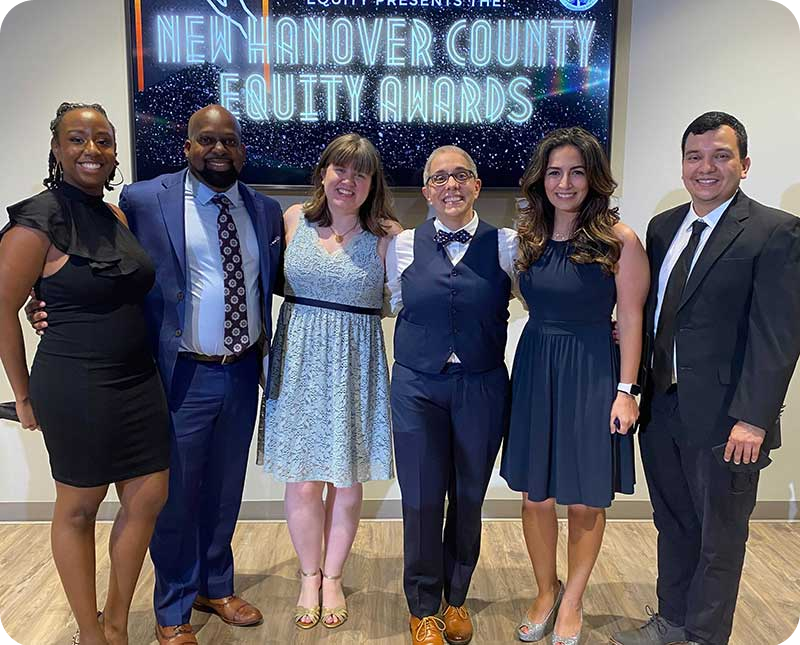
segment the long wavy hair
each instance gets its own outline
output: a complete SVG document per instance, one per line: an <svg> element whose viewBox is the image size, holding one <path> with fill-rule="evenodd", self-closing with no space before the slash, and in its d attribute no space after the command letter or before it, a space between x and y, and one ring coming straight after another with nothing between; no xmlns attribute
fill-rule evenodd
<svg viewBox="0 0 800 645"><path fill-rule="evenodd" d="M352 166L356 172L373 176L368 197L359 209L359 221L362 228L380 237L388 235L382 224L387 220L398 221L394 213L393 203L389 192L381 159L377 150L368 139L354 132L336 137L324 150L313 172L313 187L311 196L303 206L305 218L310 222L323 226L330 226L332 222L322 181L326 168L331 165L340 166Z"/></svg>
<svg viewBox="0 0 800 645"><path fill-rule="evenodd" d="M617 186L612 176L608 159L597 138L578 126L551 131L538 143L522 181L522 192L527 204L520 208L517 225L519 237L519 251L515 266L518 271L524 271L539 259L552 236L554 224L555 209L545 194L544 181L551 153L559 147L570 145L580 150L585 168L589 190L575 222L570 259L577 264L599 263L606 274L614 273L621 254L622 244L613 231L613 227L620 219L616 207L610 207L610 198Z"/></svg>

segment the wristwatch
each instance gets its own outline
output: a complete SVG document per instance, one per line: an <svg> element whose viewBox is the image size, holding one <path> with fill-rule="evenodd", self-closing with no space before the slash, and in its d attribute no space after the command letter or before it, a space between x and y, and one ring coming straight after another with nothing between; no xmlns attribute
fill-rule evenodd
<svg viewBox="0 0 800 645"><path fill-rule="evenodd" d="M641 389L639 385L634 383L622 383L620 382L617 387L617 391L625 393L632 396L637 396L641 394Z"/></svg>

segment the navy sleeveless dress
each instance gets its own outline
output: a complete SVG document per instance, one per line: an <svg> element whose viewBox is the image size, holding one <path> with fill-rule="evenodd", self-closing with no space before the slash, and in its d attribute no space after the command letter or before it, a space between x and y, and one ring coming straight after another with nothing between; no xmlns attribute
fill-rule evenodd
<svg viewBox="0 0 800 645"><path fill-rule="evenodd" d="M611 316L616 300L615 278L603 272L599 264L576 264L570 260L571 243L551 241L540 258L519 276L519 287L531 313L517 348L512 371L512 408L509 435L503 450L501 474L513 490L527 492L531 502L554 498L561 504L582 504L594 507L609 507L616 492L632 493L635 479L632 435L610 434L609 418L619 376L619 353L611 335Z"/></svg>

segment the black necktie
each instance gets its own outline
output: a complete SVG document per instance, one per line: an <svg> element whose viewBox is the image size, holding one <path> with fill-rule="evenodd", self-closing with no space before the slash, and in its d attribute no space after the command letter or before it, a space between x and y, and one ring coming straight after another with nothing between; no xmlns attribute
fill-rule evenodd
<svg viewBox="0 0 800 645"><path fill-rule="evenodd" d="M437 230L433 238L436 243L440 245L445 246L454 241L462 244L466 244L471 240L472 236L468 231L462 229L456 232L452 232L441 230Z"/></svg>
<svg viewBox="0 0 800 645"><path fill-rule="evenodd" d="M701 236L707 225L703 220L696 220L692 225L692 233L687 245L679 257L669 277L665 291L659 317L654 346L653 367L654 384L659 391L666 391L672 384L672 380L674 360L674 343L675 321L682 294L688 278L692 261L697 250Z"/></svg>
<svg viewBox="0 0 800 645"><path fill-rule="evenodd" d="M216 194L211 201L219 208L218 223L219 244L223 265L225 315L223 337L225 349L236 355L249 348L246 292L242 258L237 229L230 211L231 201L223 194Z"/></svg>

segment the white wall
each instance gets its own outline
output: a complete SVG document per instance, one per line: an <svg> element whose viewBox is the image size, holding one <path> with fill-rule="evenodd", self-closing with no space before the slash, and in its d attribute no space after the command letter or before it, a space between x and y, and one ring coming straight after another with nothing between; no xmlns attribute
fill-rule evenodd
<svg viewBox="0 0 800 645"><path fill-rule="evenodd" d="M680 181L680 135L689 120L709 109L724 109L743 119L751 137L752 171L743 188L758 200L800 214L800 170L794 154L800 147L800 72L800 29L788 9L768 0L620 0L620 27L616 74L612 164L620 184L619 195L624 219L643 236L648 219L658 211L687 200ZM0 204L7 205L38 191L46 166L49 137L47 125L61 100L97 101L103 103L118 128L122 171L130 178L130 140L123 0L30 0L12 10L0 29L0 79L4 100L0 102L0 122L3 126L5 161L0 179ZM4 502L51 502L54 492L41 435L21 431L16 425L0 421L0 519ZM759 500L792 500L800 449L800 380L795 378L788 397L784 423L785 445L762 480ZM280 500L283 489L253 465L248 471L245 500ZM513 207L511 193L488 193L479 202L480 213L495 223L508 223ZM425 217L425 203L419 196L402 193L397 201L404 220L409 226ZM396 483L371 483L364 495L373 500L396 500L400 495ZM489 500L515 499L497 475L489 490ZM0 375L0 401L13 398L4 375ZM634 500L647 500L642 471ZM33 355L37 337L27 333L29 357ZM522 313L516 302L512 308L512 320L520 321ZM298 201L298 196L280 195L283 205ZM392 322L386 323L387 341L391 340Z"/></svg>
<svg viewBox="0 0 800 645"><path fill-rule="evenodd" d="M749 196L800 215L800 167L793 158L800 145L800 32L797 21L785 6L766 0L671 0L667 2L633 0L626 119L614 135L624 140L624 154L613 159L615 172L621 184L620 196L623 215L643 237L647 220L655 213L688 200L680 179L680 137L686 125L699 114L716 108L737 115L748 128L752 169L742 188ZM794 500L794 486L800 472L797 465L800 454L800 380L796 375L789 391L784 419L784 447L774 455L774 465L765 471L758 495L761 500ZM646 486L638 486L637 497L646 498Z"/></svg>

